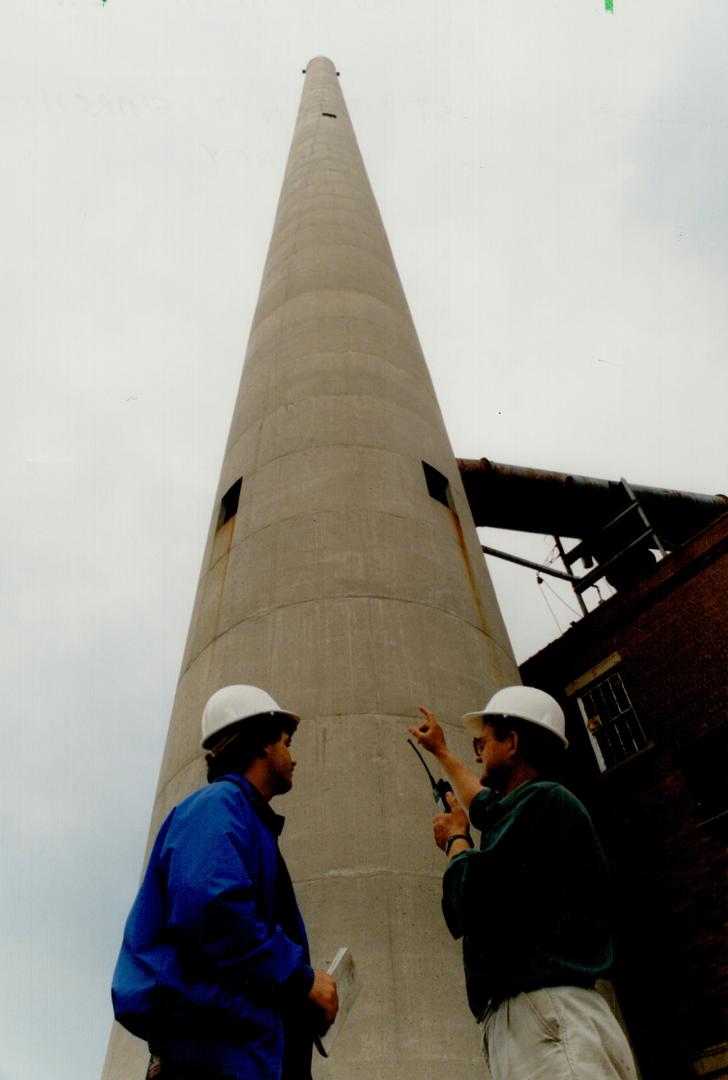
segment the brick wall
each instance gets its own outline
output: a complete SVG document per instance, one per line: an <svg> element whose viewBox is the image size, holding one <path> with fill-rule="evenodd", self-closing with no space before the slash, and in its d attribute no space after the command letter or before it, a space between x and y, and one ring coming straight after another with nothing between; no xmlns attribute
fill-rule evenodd
<svg viewBox="0 0 728 1080"><path fill-rule="evenodd" d="M635 587L612 598L521 667L523 682L549 690L566 708L570 745L567 781L590 807L614 868L618 921L618 965L614 980L645 1080L728 1074L714 1048L725 1044L728 1027L728 954L725 932L725 846L727 818L721 814L728 770L720 761L726 745L728 586L728 518L727 514L679 550L674 551ZM614 652L619 655L618 669L635 711L652 743L647 750L601 775L580 712L566 687Z"/></svg>

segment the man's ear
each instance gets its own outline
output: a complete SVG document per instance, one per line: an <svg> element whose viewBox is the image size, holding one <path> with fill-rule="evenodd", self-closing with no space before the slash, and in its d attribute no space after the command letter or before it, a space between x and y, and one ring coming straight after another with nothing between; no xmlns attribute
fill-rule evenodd
<svg viewBox="0 0 728 1080"><path fill-rule="evenodd" d="M260 746L257 753L257 756L264 759L269 757L272 749L279 742L283 735L283 732L278 738Z"/></svg>
<svg viewBox="0 0 728 1080"><path fill-rule="evenodd" d="M511 760L513 760L518 756L520 739L518 731L510 730L506 739L508 746L508 755Z"/></svg>

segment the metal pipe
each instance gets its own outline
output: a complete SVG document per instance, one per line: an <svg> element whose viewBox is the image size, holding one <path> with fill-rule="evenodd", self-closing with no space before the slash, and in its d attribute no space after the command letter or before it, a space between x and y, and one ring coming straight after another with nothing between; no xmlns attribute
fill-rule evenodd
<svg viewBox="0 0 728 1080"><path fill-rule="evenodd" d="M544 574L551 576L573 583L576 579L574 575L547 566L485 545L481 545L481 548L484 553L537 571Z"/></svg>
<svg viewBox="0 0 728 1080"><path fill-rule="evenodd" d="M476 525L502 528L582 539L598 531L624 509L625 490L621 482L497 463L482 459L457 459L461 477ZM728 509L728 498L723 494L711 495L656 488L632 484L631 489L642 507L652 527L666 546L672 548L684 542Z"/></svg>

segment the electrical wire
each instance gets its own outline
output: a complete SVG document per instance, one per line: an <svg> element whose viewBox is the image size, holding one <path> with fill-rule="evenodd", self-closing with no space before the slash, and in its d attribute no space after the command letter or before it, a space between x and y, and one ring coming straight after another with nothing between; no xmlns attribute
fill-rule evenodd
<svg viewBox="0 0 728 1080"><path fill-rule="evenodd" d="M559 622L555 613L551 607L543 590L539 590L555 623L560 634L564 632ZM543 578L537 574L536 579L537 584L540 588L544 583Z"/></svg>
<svg viewBox="0 0 728 1080"><path fill-rule="evenodd" d="M582 618L582 613L575 610L546 582L542 580L542 583L568 610L578 618Z"/></svg>

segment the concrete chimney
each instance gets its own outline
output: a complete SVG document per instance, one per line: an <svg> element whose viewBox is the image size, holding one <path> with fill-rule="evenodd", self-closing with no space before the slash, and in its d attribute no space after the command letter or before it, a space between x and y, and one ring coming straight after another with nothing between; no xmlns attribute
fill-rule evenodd
<svg viewBox="0 0 728 1080"><path fill-rule="evenodd" d="M431 817L435 810L423 770L406 742L405 727L417 720L417 704L428 704L443 721L457 749L467 746L458 724L461 713L483 705L493 690L520 680L429 375L332 62L318 57L309 63L219 483L150 826L153 835L172 806L205 781L198 730L203 705L214 689L233 682L256 683L303 717L294 745L299 763L293 791L275 805L288 818L282 844L309 931L314 964L321 965L342 945L351 946L364 987L329 1060L315 1063L316 1076L341 1080L460 1080L482 1074L476 1026L467 1009L459 947L446 933L439 906L445 858L432 844ZM103 1080L143 1080L147 1048L115 1027Z"/></svg>

